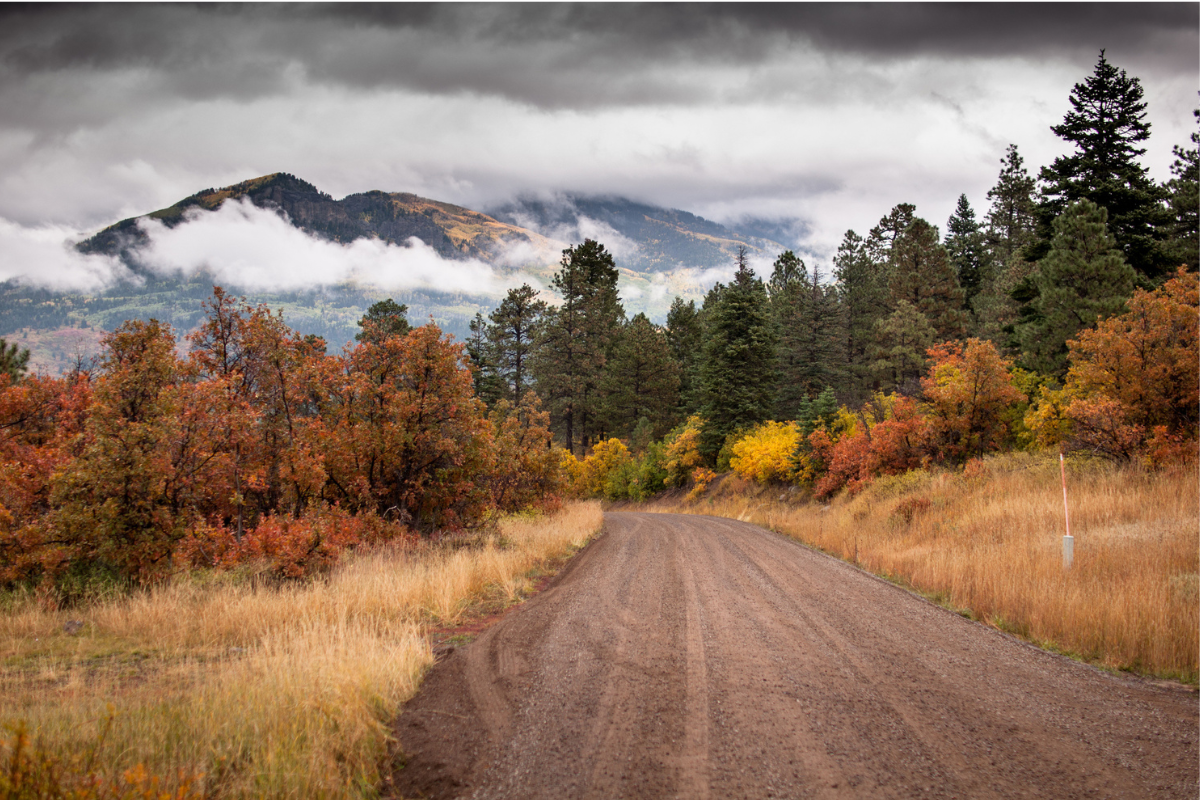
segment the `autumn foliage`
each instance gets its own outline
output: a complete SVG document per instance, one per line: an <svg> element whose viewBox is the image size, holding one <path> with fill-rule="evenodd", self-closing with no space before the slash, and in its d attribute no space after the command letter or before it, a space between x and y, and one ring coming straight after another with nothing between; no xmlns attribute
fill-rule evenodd
<svg viewBox="0 0 1200 800"><path fill-rule="evenodd" d="M1121 461L1143 457L1151 463L1195 458L1200 412L1200 343L1198 339L1198 277L1182 270L1153 293L1138 289L1128 303L1126 313L1110 317L1069 343L1071 364L1063 389L1042 391L1039 403L1027 415L1026 422L1045 444L1060 444L1072 449L1088 450Z"/></svg>
<svg viewBox="0 0 1200 800"><path fill-rule="evenodd" d="M781 423L769 421L755 427L734 444L731 466L741 477L755 481L763 485L786 482L792 477L794 470L793 460L800 440L800 427L794 422Z"/></svg>
<svg viewBox="0 0 1200 800"><path fill-rule="evenodd" d="M346 548L477 525L494 511L555 506L561 491L557 456L551 448L547 417L531 396L516 409L502 403L489 414L475 393L463 349L430 324L404 333L381 331L339 355L326 355L323 342L300 336L266 308L249 306L216 289L199 328L187 337L185 356L172 328L154 321L129 321L106 336L100 368L63 377L0 378L0 582L31 581L48 587L66 572L146 582L187 566L227 567L248 560L264 563L283 577L299 576L330 566Z"/></svg>

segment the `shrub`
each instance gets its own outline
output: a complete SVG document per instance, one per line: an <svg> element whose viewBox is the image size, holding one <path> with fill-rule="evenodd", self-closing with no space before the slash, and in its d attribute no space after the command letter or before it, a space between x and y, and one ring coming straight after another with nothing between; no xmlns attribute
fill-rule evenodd
<svg viewBox="0 0 1200 800"><path fill-rule="evenodd" d="M793 477L793 461L795 452L801 440L799 424L792 422L772 422L768 421L752 429L733 445L730 465L740 476L763 485L786 482Z"/></svg>

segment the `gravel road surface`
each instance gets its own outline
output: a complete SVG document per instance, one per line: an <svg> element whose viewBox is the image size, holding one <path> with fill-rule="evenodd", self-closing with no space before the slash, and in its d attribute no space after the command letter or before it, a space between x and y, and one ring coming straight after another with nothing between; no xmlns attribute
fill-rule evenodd
<svg viewBox="0 0 1200 800"><path fill-rule="evenodd" d="M603 533L578 555L547 589L438 663L395 724L403 759L388 790L400 797L541 798L791 798L878 797L1197 798L1200 765L1198 695L1181 687L1102 673L962 618L845 564L754 526L721 518L609 512Z"/></svg>

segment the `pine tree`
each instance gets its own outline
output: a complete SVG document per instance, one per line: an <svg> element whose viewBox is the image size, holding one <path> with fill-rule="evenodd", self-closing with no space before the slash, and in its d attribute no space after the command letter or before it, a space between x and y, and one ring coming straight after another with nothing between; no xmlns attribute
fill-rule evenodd
<svg viewBox="0 0 1200 800"><path fill-rule="evenodd" d="M1072 107L1060 125L1052 126L1053 133L1075 146L1075 152L1058 158L1039 175L1043 183L1042 200L1038 210L1039 230L1043 244L1030 250L1030 256L1039 260L1053 234L1053 221L1071 204L1084 198L1108 211L1109 228L1127 262L1137 271L1152 280L1161 276L1167 267L1159 242L1163 192L1148 176L1148 169L1136 161L1147 149L1138 145L1147 140L1150 132L1141 83L1109 63L1102 49L1095 70L1084 82L1075 84L1069 99Z"/></svg>
<svg viewBox="0 0 1200 800"><path fill-rule="evenodd" d="M961 194L955 211L949 219L947 225L947 232L944 245L957 276L958 282L963 291L965 306L969 309L973 308L973 300L980 290L986 273L984 242L982 233L966 195Z"/></svg>
<svg viewBox="0 0 1200 800"><path fill-rule="evenodd" d="M873 381L870 365L870 353L873 346L877 321L887 314L888 290L883 267L870 257L866 242L852 230L848 230L833 261L839 304L842 310L844 330L843 349L846 365L844 381L839 384L841 392L850 403L859 404L869 396Z"/></svg>
<svg viewBox="0 0 1200 800"><path fill-rule="evenodd" d="M679 414L683 419L699 410L701 401L699 396L697 374L703 338L701 319L694 300L690 300L685 304L678 295L674 300L667 314L666 337L678 369L680 380L680 397Z"/></svg>
<svg viewBox="0 0 1200 800"><path fill-rule="evenodd" d="M30 350L18 347L15 342L10 344L0 337L0 374L8 375L11 383L19 381L26 373L30 356Z"/></svg>
<svg viewBox="0 0 1200 800"><path fill-rule="evenodd" d="M376 343L391 336L405 336L411 329L406 317L408 309L406 304L397 304L389 298L372 304L365 315L360 319L359 324L362 329L354 338L358 342L368 341Z"/></svg>
<svg viewBox="0 0 1200 800"><path fill-rule="evenodd" d="M1200 268L1200 133L1193 131L1189 137L1193 146L1189 148L1174 146L1173 151L1176 158L1171 168L1173 177L1166 185L1170 215L1164 222L1165 256L1172 266L1186 265L1193 272ZM1200 108L1192 113L1200 121Z"/></svg>
<svg viewBox="0 0 1200 800"><path fill-rule="evenodd" d="M892 268L889 285L890 297L894 309L902 299L908 301L933 326L938 342L960 338L964 332L963 294L945 248L940 244L937 229L921 218L916 218L892 246Z"/></svg>
<svg viewBox="0 0 1200 800"><path fill-rule="evenodd" d="M489 338L489 331L487 323L482 314L477 312L469 324L470 333L465 343L466 350L471 363L475 394L490 408L503 397L502 382L499 375L493 346Z"/></svg>
<svg viewBox="0 0 1200 800"><path fill-rule="evenodd" d="M1024 258L1024 252L1036 239L1036 203L1034 198L1036 183L1026 170L1016 145L1010 144L1005 156L1001 161L1002 167L997 183L987 194L992 204L985 221L985 236L988 264L979 292L972 304L977 336L1007 349L1014 349L1012 327L1018 318L1019 306L1013 297L1014 289L1027 279L1034 265Z"/></svg>
<svg viewBox="0 0 1200 800"><path fill-rule="evenodd" d="M926 351L935 343L936 331L925 315L911 302L901 299L890 316L876 322L876 334L871 369L882 391L896 390L907 395L915 394L927 362Z"/></svg>
<svg viewBox="0 0 1200 800"><path fill-rule="evenodd" d="M844 350L845 326L836 288L822 284L819 271L815 266L810 277L803 262L788 251L775 262L775 273L767 285L778 287L770 292L772 309L779 332L777 355L780 387L776 399L775 419L793 419L805 399L816 395L826 387L844 380Z"/></svg>
<svg viewBox="0 0 1200 800"><path fill-rule="evenodd" d="M1070 205L1054 223L1055 234L1049 253L1039 263L1031 279L1038 293L1025 320L1018 326L1017 333L1024 350L1023 361L1028 368L1062 379L1067 372L1067 341L1099 320L1120 312L1133 291L1136 275L1124 258L1106 227L1107 211L1086 199Z"/></svg>
<svg viewBox="0 0 1200 800"><path fill-rule="evenodd" d="M562 299L560 306L548 308L532 366L542 400L551 415L552 426L561 432L563 444L572 452L585 452L600 431L597 416L601 376L624 313L617 292L618 272L612 257L600 243L589 239L564 251L559 270L552 279L552 286Z"/></svg>
<svg viewBox="0 0 1200 800"><path fill-rule="evenodd" d="M629 439L640 421L645 420L651 428L653 438L661 438L678 422L679 386L679 372L664 331L653 323L643 314L639 313L622 328L605 369L603 391L604 427L608 435Z"/></svg>
<svg viewBox="0 0 1200 800"><path fill-rule="evenodd" d="M547 308L546 303L537 297L537 292L526 283L518 288L510 289L498 308L489 317L491 324L486 331L496 370L501 386L501 397L508 400L514 407L519 406L523 396L533 383L529 365L538 336L542 318Z"/></svg>
<svg viewBox="0 0 1200 800"><path fill-rule="evenodd" d="M701 436L701 451L710 462L714 461L727 436L737 430L769 419L773 408L777 375L775 360L776 335L767 294L762 282L747 265L744 248L739 248L738 267L733 280L728 286L713 288L706 303L705 338L700 376L704 396L703 416L705 421Z"/></svg>
<svg viewBox="0 0 1200 800"><path fill-rule="evenodd" d="M985 221L985 238L992 262L1002 268L1006 266L1027 246L1034 240L1036 225L1035 181L1028 173L1015 144L1010 144L1005 156L1001 161L1002 168L995 186L989 190L987 197L992 204Z"/></svg>
<svg viewBox="0 0 1200 800"><path fill-rule="evenodd" d="M872 260L881 265L890 265L892 250L895 243L904 233L915 219L915 206L907 203L901 203L894 207L887 216L883 217L877 225L869 231L866 241L868 253Z"/></svg>

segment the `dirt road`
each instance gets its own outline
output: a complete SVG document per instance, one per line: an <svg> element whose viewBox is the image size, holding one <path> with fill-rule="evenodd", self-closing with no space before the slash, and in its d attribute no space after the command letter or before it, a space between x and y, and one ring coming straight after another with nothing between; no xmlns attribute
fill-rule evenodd
<svg viewBox="0 0 1200 800"><path fill-rule="evenodd" d="M396 724L407 765L392 776L398 796L497 798L1036 797L1196 798L1200 760L1198 696L1183 689L1108 674L1043 651L939 608L854 568L751 525L710 517L609 513L602 534L571 563L552 586L436 666Z"/></svg>

